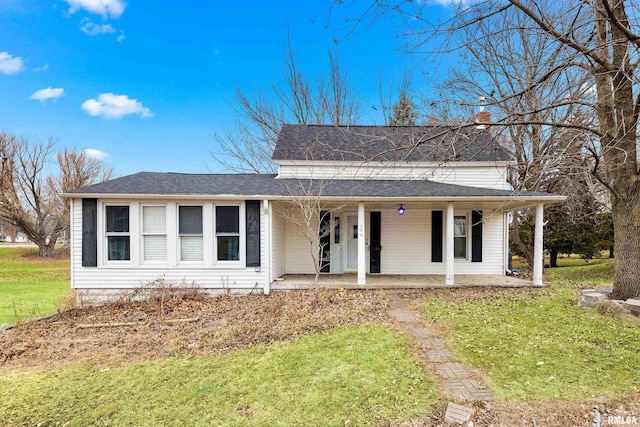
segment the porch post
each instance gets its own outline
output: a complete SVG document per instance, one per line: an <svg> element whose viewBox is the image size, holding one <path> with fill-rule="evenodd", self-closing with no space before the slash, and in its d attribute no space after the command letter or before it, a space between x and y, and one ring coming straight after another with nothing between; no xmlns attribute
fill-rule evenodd
<svg viewBox="0 0 640 427"><path fill-rule="evenodd" d="M357 283L359 285L366 285L366 261L365 230L365 210L363 202L358 202L358 231L357 246L358 260Z"/></svg>
<svg viewBox="0 0 640 427"><path fill-rule="evenodd" d="M263 233L265 239L264 268L264 294L268 296L270 292L272 265L272 252L273 250L272 243L273 210L270 201L264 198L263 203L263 212L266 217L266 221L263 222L266 226L266 229Z"/></svg>
<svg viewBox="0 0 640 427"><path fill-rule="evenodd" d="M446 285L454 285L454 207L452 202L448 202L446 213L446 254L445 258L446 268L446 279L445 281Z"/></svg>
<svg viewBox="0 0 640 427"><path fill-rule="evenodd" d="M544 259L543 256L543 227L544 215L543 202L536 205L535 227L534 236L534 254L533 277L533 284L539 286L543 284L542 280Z"/></svg>

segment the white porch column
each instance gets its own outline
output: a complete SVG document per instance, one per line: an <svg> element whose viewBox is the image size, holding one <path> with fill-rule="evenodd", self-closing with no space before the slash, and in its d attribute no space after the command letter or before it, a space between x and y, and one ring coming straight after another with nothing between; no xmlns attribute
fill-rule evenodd
<svg viewBox="0 0 640 427"><path fill-rule="evenodd" d="M272 238L273 210L271 205L267 199L263 199L263 214L267 217L264 222L266 229L263 233L265 239L264 270L264 294L269 295L270 291L272 264Z"/></svg>
<svg viewBox="0 0 640 427"><path fill-rule="evenodd" d="M536 207L534 242L534 254L533 277L533 284L538 286L543 284L542 280L544 259L543 256L543 229L544 213L543 204L539 203Z"/></svg>
<svg viewBox="0 0 640 427"><path fill-rule="evenodd" d="M365 208L363 202L358 202L358 228L357 251L358 256L357 285L366 285L366 257L365 234Z"/></svg>
<svg viewBox="0 0 640 427"><path fill-rule="evenodd" d="M445 283L448 285L454 285L454 210L453 203L449 202L447 205L446 216L446 254L445 258L446 268L446 278Z"/></svg>

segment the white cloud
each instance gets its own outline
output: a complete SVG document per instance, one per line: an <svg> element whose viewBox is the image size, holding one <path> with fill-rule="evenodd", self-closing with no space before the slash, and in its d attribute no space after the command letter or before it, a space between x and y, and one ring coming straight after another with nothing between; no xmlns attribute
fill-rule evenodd
<svg viewBox="0 0 640 427"><path fill-rule="evenodd" d="M109 17L116 19L120 17L127 5L124 1L120 0L64 0L70 5L69 13L74 13L79 10L83 9L91 13L100 15L105 19Z"/></svg>
<svg viewBox="0 0 640 427"><path fill-rule="evenodd" d="M49 66L48 64L44 64L43 66L39 67L33 69L33 71L38 72L44 72L44 73L48 72Z"/></svg>
<svg viewBox="0 0 640 427"><path fill-rule="evenodd" d="M123 42L121 41L125 40L125 35L123 30L121 30L119 35L116 40L119 42Z"/></svg>
<svg viewBox="0 0 640 427"><path fill-rule="evenodd" d="M92 36L98 35L100 34L115 33L116 29L109 24L96 24L92 22L91 23L88 19L84 19L80 22L85 24L80 28L86 34Z"/></svg>
<svg viewBox="0 0 640 427"><path fill-rule="evenodd" d="M24 63L21 57L14 57L7 52L3 50L0 54L0 74L15 74L21 72L24 68Z"/></svg>
<svg viewBox="0 0 640 427"><path fill-rule="evenodd" d="M118 119L126 115L133 114L139 114L142 118L153 117L153 115L148 108L144 107L142 103L135 99L131 99L125 95L118 95L110 93L104 93L99 95L97 99L90 99L82 103L81 108L91 116L99 116L110 119Z"/></svg>
<svg viewBox="0 0 640 427"><path fill-rule="evenodd" d="M49 88L38 90L31 95L30 99L38 100L43 102L49 99L58 100L56 99L64 95L64 88L53 88L49 87Z"/></svg>
<svg viewBox="0 0 640 427"><path fill-rule="evenodd" d="M82 151L85 153L90 157L100 160L102 160L106 159L109 155L105 152L98 149L90 148Z"/></svg>

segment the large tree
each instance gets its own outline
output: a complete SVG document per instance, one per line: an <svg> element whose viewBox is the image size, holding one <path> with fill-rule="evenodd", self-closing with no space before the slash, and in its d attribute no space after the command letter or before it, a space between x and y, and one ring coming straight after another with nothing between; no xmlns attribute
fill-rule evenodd
<svg viewBox="0 0 640 427"><path fill-rule="evenodd" d="M407 17L407 32L412 34L411 40L423 48L428 42L484 27L489 28L486 39L496 44L513 37L519 32L524 32L526 37L548 36L555 54L544 61L551 65L546 73L530 79L513 78L519 84L503 93L495 94L501 100L516 100L524 98L550 82L572 81L572 75L586 73L590 80L591 85L580 87L567 86L566 97L553 102L544 102L533 108L517 109L501 119L502 124L510 126L526 126L540 124L553 129L573 129L590 135L597 141L588 148L593 156L588 166L594 177L609 190L615 234L614 298L628 298L640 295L640 283L637 279L637 273L640 269L640 174L638 162L638 120L640 109L639 69L640 27L638 3L621 0L569 0L543 3L536 0L486 0L474 2L461 2L451 20L445 22L434 31L432 23L425 19L424 8L429 7L429 2L402 2L390 0L375 3L367 12L377 14L382 9L391 10ZM578 107L594 119L547 117L531 115L551 110L560 110ZM521 24L508 26L507 14L515 14ZM453 37L458 45L450 48L461 48L470 42ZM576 96L576 90L583 90L585 96Z"/></svg>
<svg viewBox="0 0 640 427"><path fill-rule="evenodd" d="M53 256L56 240L68 230L69 218L69 209L68 202L60 197L60 193L91 184L99 180L107 180L113 171L105 166L102 161L90 156L85 151L79 152L65 150L56 154L59 170L58 174L47 174L45 168L53 153L54 143L50 141L44 143L6 133L0 133L0 218L18 228L35 244L39 247L39 256L44 257Z"/></svg>
<svg viewBox="0 0 640 427"><path fill-rule="evenodd" d="M344 125L355 123L358 118L360 103L355 96L346 71L341 65L336 53L330 51L328 55L328 73L327 77L319 76L313 81L302 71L293 48L288 39L280 64L280 75L266 86L259 88L253 93L244 88L238 87L232 105L239 117L237 122L223 131L214 133L213 138L218 149L212 153L215 159L226 168L238 172L267 173L276 173L275 165L270 161L278 134L283 124L321 124Z"/></svg>

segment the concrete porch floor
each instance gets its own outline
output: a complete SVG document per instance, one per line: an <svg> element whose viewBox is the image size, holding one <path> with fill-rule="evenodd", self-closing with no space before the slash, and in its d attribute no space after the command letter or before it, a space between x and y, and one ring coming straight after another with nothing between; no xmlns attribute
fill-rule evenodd
<svg viewBox="0 0 640 427"><path fill-rule="evenodd" d="M335 289L418 289L441 288L490 287L538 287L532 281L510 276L496 275L455 275L455 285L445 285L445 275L367 275L366 285L357 285L357 274L321 274L319 282L322 288ZM313 289L314 275L292 274L287 274L271 283L271 290Z"/></svg>

